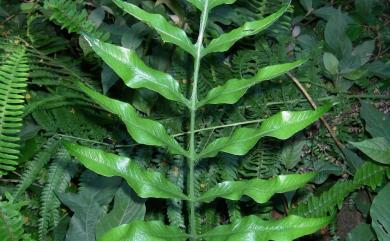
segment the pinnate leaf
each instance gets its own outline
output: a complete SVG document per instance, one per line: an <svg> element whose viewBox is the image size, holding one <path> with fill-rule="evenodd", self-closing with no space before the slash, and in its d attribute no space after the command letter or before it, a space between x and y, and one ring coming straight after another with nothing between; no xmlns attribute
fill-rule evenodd
<svg viewBox="0 0 390 241"><path fill-rule="evenodd" d="M250 128L239 128L229 137L218 138L207 146L198 156L198 158L212 157L217 155L220 151L236 155L245 155L261 138L266 136L284 140L289 138L296 133L300 131L317 120L331 108L331 104L328 104L313 111L283 111L265 120L258 129Z"/></svg>
<svg viewBox="0 0 390 241"><path fill-rule="evenodd" d="M266 241L272 240L277 241L291 241L295 239L315 232L324 227L332 221L332 217L313 218L304 218L297 216L291 215L283 219L266 221L256 216L248 216L232 224L220 226L203 235L206 241Z"/></svg>
<svg viewBox="0 0 390 241"><path fill-rule="evenodd" d="M113 69L117 75L121 77L126 85L131 88L146 88L154 91L160 94L166 98L172 100L185 104L187 103L187 99L180 93L179 84L172 76L163 72L148 67L137 55L135 51L107 43L101 41L89 35L84 35L84 37L95 52L103 59L105 63Z"/></svg>
<svg viewBox="0 0 390 241"><path fill-rule="evenodd" d="M184 233L179 229L175 227L169 226L164 225L162 222L158 221L145 222L141 221L134 221L129 224L122 225L112 229L109 231L101 238L97 241L161 241L184 241L188 239L188 235Z"/></svg>
<svg viewBox="0 0 390 241"><path fill-rule="evenodd" d="M198 201L209 202L213 200L218 197L220 197L231 200L239 200L244 194L252 198L258 203L264 203L268 201L274 194L278 193L282 193L292 191L301 187L314 178L315 173L309 173L305 174L280 175L268 180L256 179L247 180L239 181L226 181L218 184L200 196Z"/></svg>
<svg viewBox="0 0 390 241"><path fill-rule="evenodd" d="M242 26L236 29L235 29L228 33L223 34L217 38L212 40L208 46L202 51L202 55L204 56L211 53L218 52L224 52L231 48L238 40L248 36L254 35L265 29L271 25L275 22L286 12L289 7L289 3L288 5L283 6L280 10L273 14L263 19L246 23Z"/></svg>
<svg viewBox="0 0 390 241"><path fill-rule="evenodd" d="M259 70L255 76L249 79L232 79L227 81L224 85L211 89L207 96L199 104L200 107L206 104L233 104L237 102L247 91L251 87L266 80L271 79L286 73L295 68L296 68L306 62L306 59L302 59L294 62L276 65L265 67Z"/></svg>
<svg viewBox="0 0 390 241"><path fill-rule="evenodd" d="M390 144L385 138L381 137L365 140L361 142L350 142L350 143L375 161L385 164L390 164Z"/></svg>
<svg viewBox="0 0 390 241"><path fill-rule="evenodd" d="M69 142L64 142L64 144L69 153L74 156L87 168L99 174L107 177L118 176L124 178L132 189L142 198L166 198L187 199L187 198L178 187L170 182L159 172L145 170L134 161L128 158L109 153L102 150L85 147Z"/></svg>
<svg viewBox="0 0 390 241"><path fill-rule="evenodd" d="M169 135L164 127L159 122L139 117L136 111L130 104L113 99L103 95L91 89L80 82L77 82L79 88L90 97L97 103L105 109L110 112L117 115L125 124L128 131L134 140L141 144L165 147L173 154L179 154L187 156L187 152L179 145L176 140Z"/></svg>
<svg viewBox="0 0 390 241"><path fill-rule="evenodd" d="M195 47L184 31L168 22L164 17L159 14L153 14L149 13L134 5L120 0L113 0L115 4L134 17L143 22L147 24L156 30L160 35L165 42L173 43L189 53L194 56L195 52Z"/></svg>

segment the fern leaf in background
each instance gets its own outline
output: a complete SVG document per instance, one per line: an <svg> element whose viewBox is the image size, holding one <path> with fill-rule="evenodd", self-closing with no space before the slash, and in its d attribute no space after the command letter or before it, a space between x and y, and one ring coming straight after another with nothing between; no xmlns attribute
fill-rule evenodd
<svg viewBox="0 0 390 241"><path fill-rule="evenodd" d="M23 223L24 225L23 215L18 211L27 203L13 203L13 199L10 195L6 194L9 201L0 201L0 240L5 241L17 241L21 240L26 241L33 241L29 234L24 234Z"/></svg>
<svg viewBox="0 0 390 241"><path fill-rule="evenodd" d="M47 235L50 227L55 227L59 222L61 217L60 216L59 208L61 203L58 199L56 194L64 191L67 187L71 179L75 173L77 169L75 163L71 161L70 157L62 148L57 154L55 158L54 162L52 162L49 168L48 179L48 184L43 189L41 196L41 201L42 205L40 209L39 230L39 241L47 240Z"/></svg>
<svg viewBox="0 0 390 241"><path fill-rule="evenodd" d="M109 33L99 30L93 23L88 20L88 13L85 9L79 10L76 2L67 0L46 0L44 6L45 9L50 11L50 20L54 20L63 28L67 29L69 33L79 32L83 31L89 33L99 39L106 40L109 38Z"/></svg>
<svg viewBox="0 0 390 241"><path fill-rule="evenodd" d="M17 161L20 150L19 137L18 135L22 126L22 117L24 106L24 96L27 84L26 82L29 74L29 66L28 66L24 48L20 47L15 50L5 61L0 67L0 176L5 174L10 171L15 170L15 166L19 163Z"/></svg>
<svg viewBox="0 0 390 241"><path fill-rule="evenodd" d="M350 180L342 182L338 182L327 191L323 193L319 196L313 196L308 199L307 202L301 204L295 209L293 209L291 213L297 215L305 217L319 217L331 213L332 215L335 211L335 207L341 208L344 200L348 195L359 188L363 186L368 186L374 189L378 186L382 184L382 182L385 177L388 167L377 165L371 162L367 162L359 168L356 173L353 180Z"/></svg>

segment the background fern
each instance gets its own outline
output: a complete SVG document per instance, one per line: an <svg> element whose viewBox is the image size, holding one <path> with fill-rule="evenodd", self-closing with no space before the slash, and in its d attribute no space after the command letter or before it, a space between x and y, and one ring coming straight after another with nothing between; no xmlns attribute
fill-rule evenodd
<svg viewBox="0 0 390 241"><path fill-rule="evenodd" d="M20 211L21 208L27 204L25 203L14 203L14 199L10 194L6 195L9 200L8 201L4 200L0 200L0 236L1 240L8 241L20 240L25 241L34 241L29 234L24 233L23 225L24 223L24 218Z"/></svg>
<svg viewBox="0 0 390 241"><path fill-rule="evenodd" d="M24 95L26 91L27 82L27 78L29 74L29 67L28 65L24 47L21 47L14 50L14 52L9 54L0 68L0 95L2 96L0 100L0 177L10 171L15 170L15 166L19 163L17 161L19 153L20 141L19 133L22 126L22 117L24 105Z"/></svg>
<svg viewBox="0 0 390 241"><path fill-rule="evenodd" d="M109 33L100 30L92 23L88 19L88 12L83 8L81 8L77 5L84 1L78 1L70 0L72 1L62 0L44 0L44 8L50 11L49 16L49 20L55 20L62 28L66 28L70 33L83 31L91 34L97 38L104 40L107 40L109 37Z"/></svg>
<svg viewBox="0 0 390 241"><path fill-rule="evenodd" d="M357 171L353 179L354 180L342 181L338 182L327 191L318 196L319 197L313 196L311 197L295 209L292 210L292 214L293 213L300 216L311 217L317 217L322 215L335 214L335 207L341 208L343 202L349 194L363 186L368 186L373 189L381 185L385 177L388 167L382 166L367 162Z"/></svg>

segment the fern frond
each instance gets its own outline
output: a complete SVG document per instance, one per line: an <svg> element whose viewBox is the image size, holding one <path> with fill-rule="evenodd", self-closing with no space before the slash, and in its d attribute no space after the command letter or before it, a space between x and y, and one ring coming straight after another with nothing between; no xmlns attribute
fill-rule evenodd
<svg viewBox="0 0 390 241"><path fill-rule="evenodd" d="M42 148L35 156L33 160L27 164L26 170L23 173L20 181L14 194L15 199L24 192L34 181L42 169L50 160L52 156L58 148L60 142L57 137L53 137L48 139L46 143Z"/></svg>
<svg viewBox="0 0 390 241"><path fill-rule="evenodd" d="M168 219L171 225L184 229L185 229L185 222L183 212L183 201L181 200L167 200L167 213ZM184 167L183 165L184 161L182 157L175 157L175 159L173 163L173 165L168 172L168 177L170 181L178 186L183 189L184 187Z"/></svg>
<svg viewBox="0 0 390 241"><path fill-rule="evenodd" d="M59 219L59 211L58 209L61 203L56 196L56 192L64 192L68 185L72 177L76 171L76 164L72 162L72 160L68 153L62 148L57 154L55 159L49 168L49 171L47 183L44 188L41 195L41 203L39 225L39 240L46 240L46 236L48 233L49 228L54 226L58 223Z"/></svg>
<svg viewBox="0 0 390 241"><path fill-rule="evenodd" d="M50 20L54 20L63 28L67 29L70 33L83 31L89 33L93 36L102 40L107 40L109 37L109 33L99 30L93 23L88 20L88 12L84 9L79 10L78 6L76 1L70 0L46 0L44 4L44 8L51 11L50 16Z"/></svg>
<svg viewBox="0 0 390 241"><path fill-rule="evenodd" d="M22 120L24 97L26 90L28 74L29 74L29 66L28 66L24 48L20 47L12 53L0 68L0 176L5 174L9 171L14 170L17 163L18 156L20 151L19 137L18 135L22 126Z"/></svg>
<svg viewBox="0 0 390 241"><path fill-rule="evenodd" d="M238 158L233 157L229 156L227 156L219 163L220 165L219 170L221 178L224 181L233 181L238 180L238 172L239 162ZM237 201L226 200L227 209L229 217L230 222L233 223L238 220L242 217L239 204Z"/></svg>
<svg viewBox="0 0 390 241"><path fill-rule="evenodd" d="M235 77L238 78L244 79L252 77L258 72L259 68L267 64L266 63L266 62L269 58L267 54L262 51L249 49L245 49L243 50L239 50L233 57L231 61L232 71Z"/></svg>
<svg viewBox="0 0 390 241"><path fill-rule="evenodd" d="M27 205L24 203L13 203L13 198L8 197L9 201L1 201L0 204L0 240L5 241L13 241L24 240L22 241L32 240L30 235L24 233L23 225L24 223L23 216L19 211L22 206Z"/></svg>
<svg viewBox="0 0 390 241"><path fill-rule="evenodd" d="M53 26L41 15L37 14L38 15L32 15L28 16L27 23L27 36L31 44L34 48L38 49L46 54L51 54L66 50L69 43L66 39L61 37L57 35Z"/></svg>
<svg viewBox="0 0 390 241"><path fill-rule="evenodd" d="M14 204L6 202L0 202L0 239L5 241L10 240L19 240L23 233L23 217L15 206Z"/></svg>
<svg viewBox="0 0 390 241"><path fill-rule="evenodd" d="M219 223L220 219L215 207L215 202L207 204L203 204L198 206L199 210L196 218L197 218L198 233L204 233L216 227ZM196 181L197 183L195 192L198 193L204 192L208 190L217 184L219 179L218 174L218 168L215 162L208 167L202 166L195 174Z"/></svg>
<svg viewBox="0 0 390 241"><path fill-rule="evenodd" d="M318 217L327 215L334 212L335 207L341 208L344 200L350 193L358 189L363 186L370 186L371 188L375 188L380 185L381 185L386 172L388 169L387 167L378 165L370 162L365 162L357 171L353 179L342 182L338 182L327 191L323 193L319 196L314 196L310 197L307 201L291 211L291 214L307 217Z"/></svg>
<svg viewBox="0 0 390 241"><path fill-rule="evenodd" d="M276 154L277 150L274 144L270 142L262 142L258 144L258 148L254 149L242 162L239 172L242 176L249 179L254 178L266 179L274 176L279 174L281 167L281 162Z"/></svg>

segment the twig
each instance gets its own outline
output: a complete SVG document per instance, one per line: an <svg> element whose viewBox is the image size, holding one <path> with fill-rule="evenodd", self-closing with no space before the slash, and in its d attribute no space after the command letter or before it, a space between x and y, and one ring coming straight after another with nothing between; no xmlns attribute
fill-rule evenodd
<svg viewBox="0 0 390 241"><path fill-rule="evenodd" d="M313 108L313 109L317 109L317 106L313 99L302 84L300 82L293 74L289 73L288 74L288 75L293 81L304 95L310 104ZM344 153L342 151L345 147L338 139L336 135L333 131L328 123L324 117L321 117L320 119L330 134L332 138L342 153Z"/></svg>

